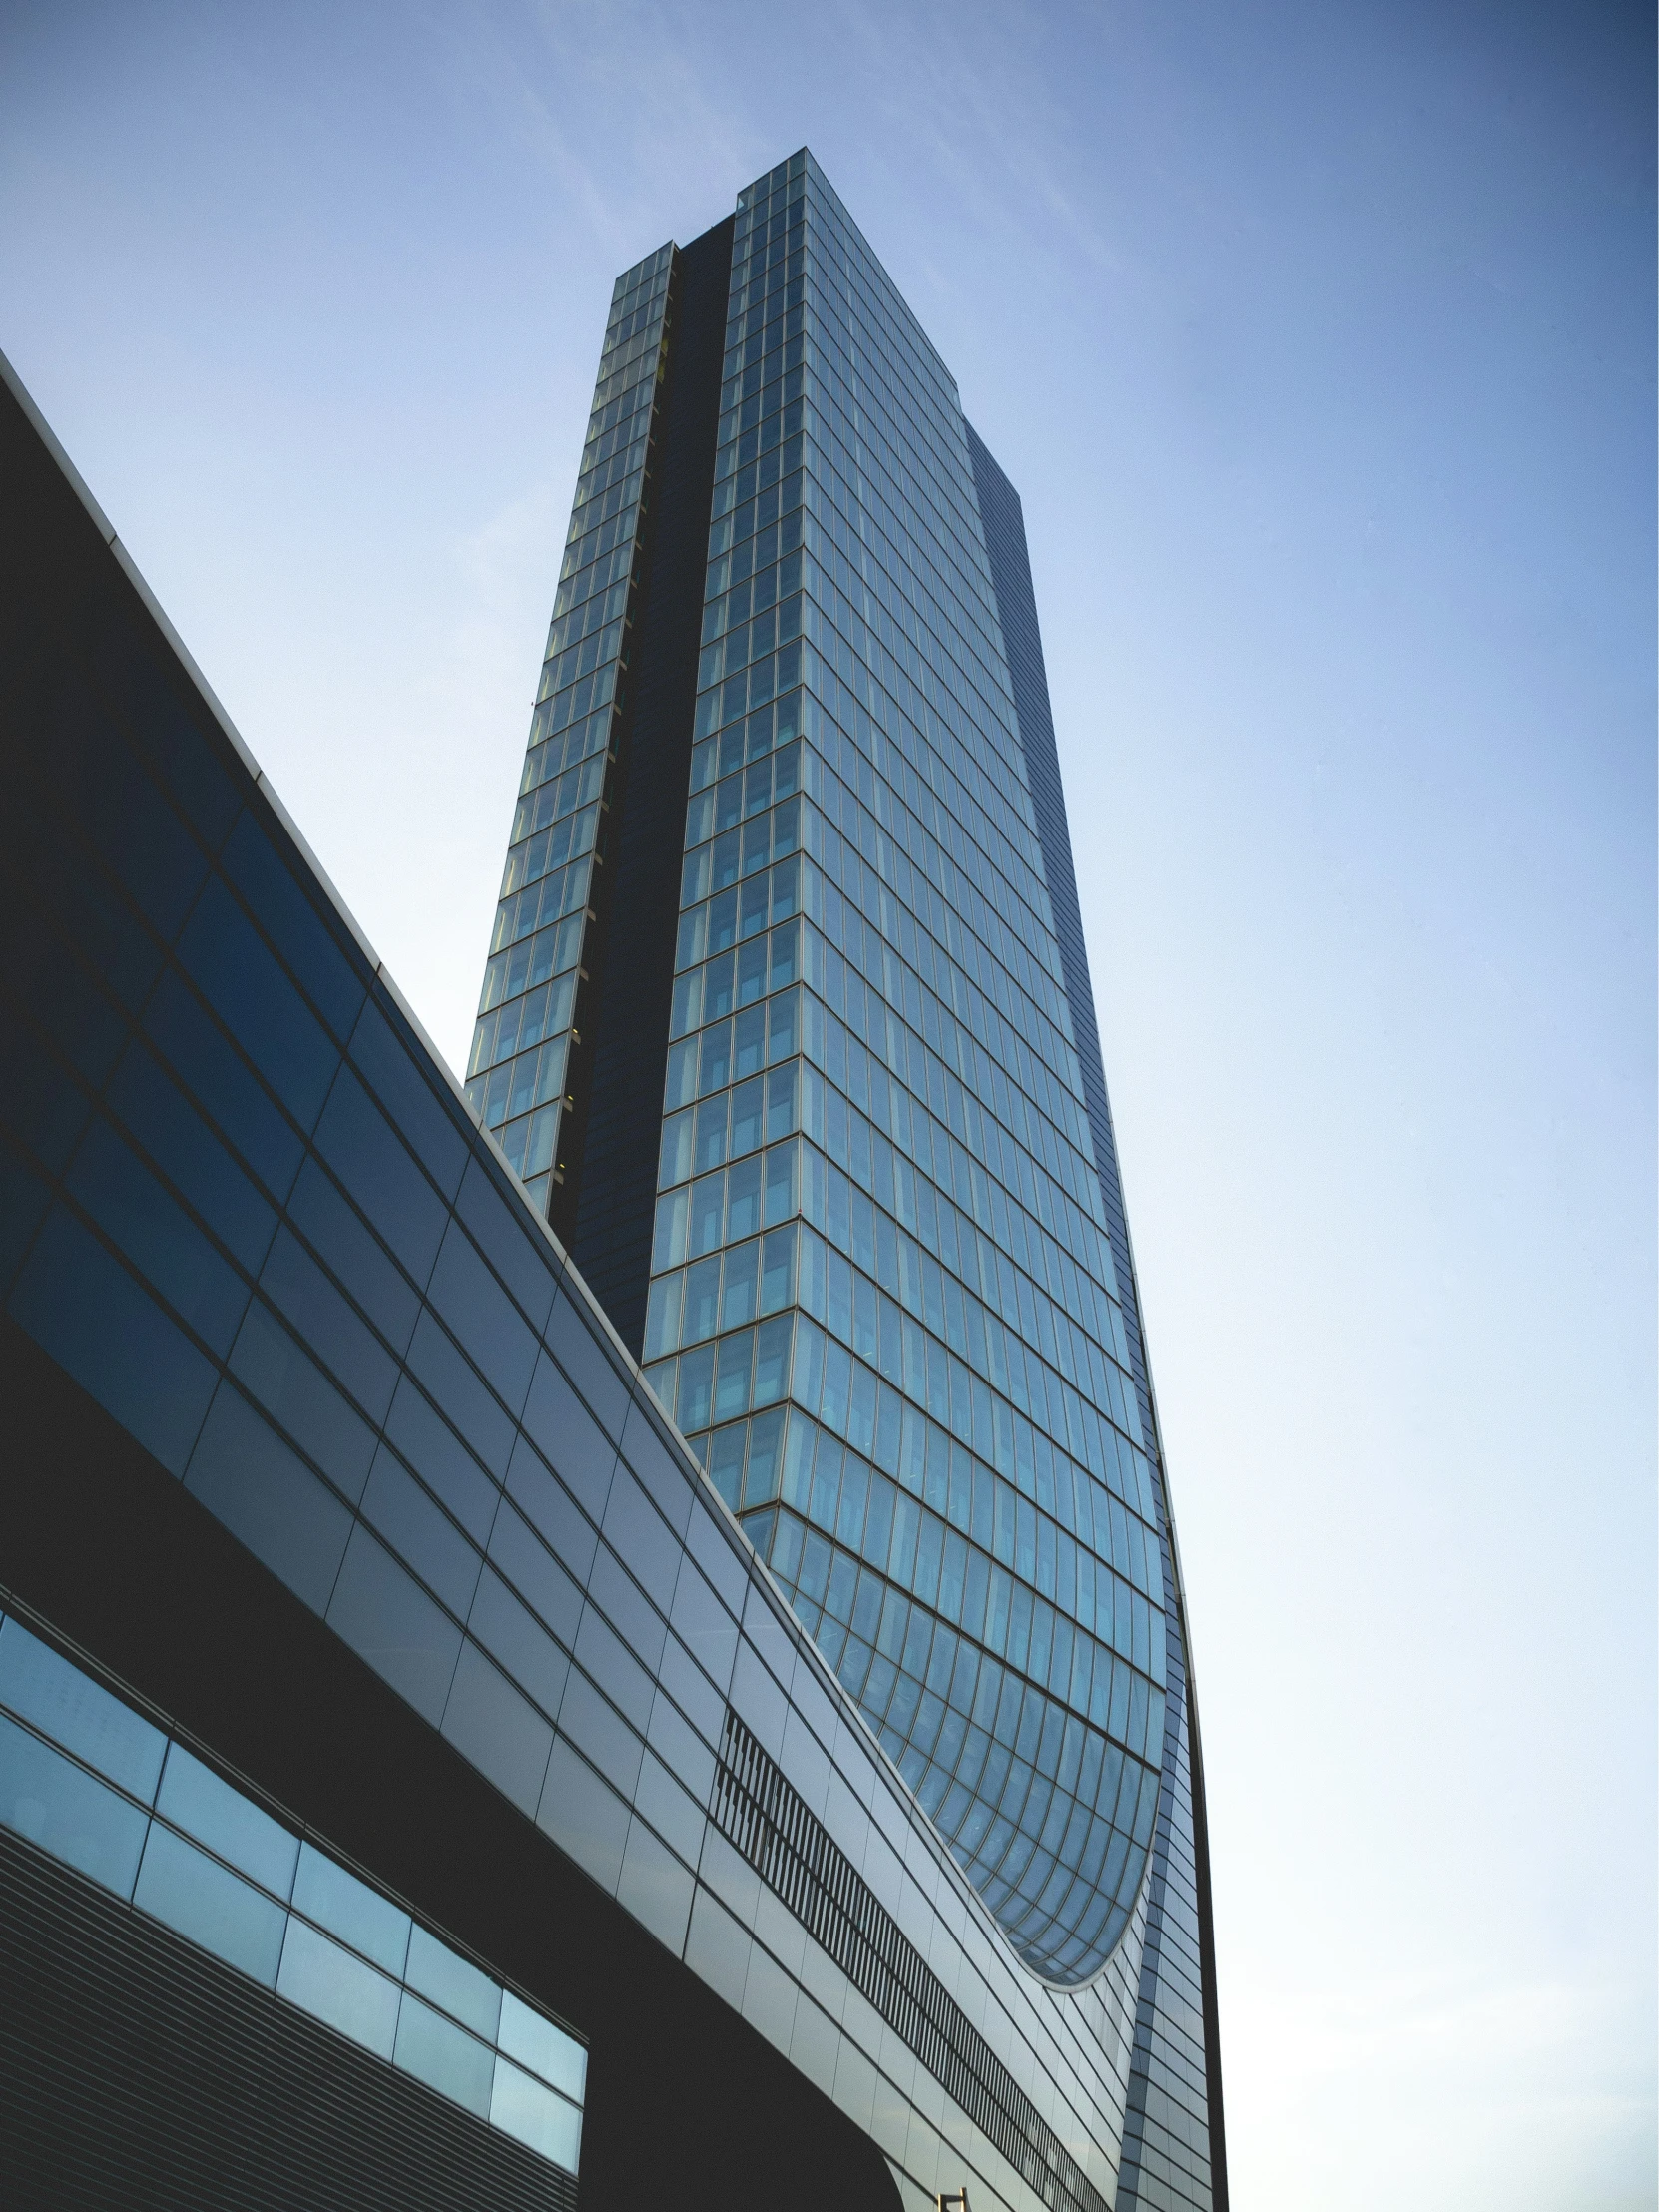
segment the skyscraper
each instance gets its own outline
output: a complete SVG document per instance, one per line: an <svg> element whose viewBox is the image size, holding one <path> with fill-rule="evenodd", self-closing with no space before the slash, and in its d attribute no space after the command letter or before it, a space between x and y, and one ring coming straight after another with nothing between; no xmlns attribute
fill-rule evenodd
<svg viewBox="0 0 1659 2212"><path fill-rule="evenodd" d="M7 407L16 635L6 702L11 818L3 1268L6 1405L34 1445L8 1482L0 1570L0 1928L57 2005L59 2041L13 2054L42 2202L113 2202L124 2125L172 2191L263 2123L233 2089L139 2095L147 2058L119 2022L207 2006L279 2085L299 2201L631 2202L669 2186L701 2203L773 2202L801 2159L836 2201L1127 2207L1226 2205L1203 1790L1186 1627L1018 497L961 409L954 381L818 167L804 151L741 194L734 218L627 271L615 288L464 1088L454 1087L22 398ZM119 1577L135 1554L167 1572L167 1601Z"/></svg>
<svg viewBox="0 0 1659 2212"><path fill-rule="evenodd" d="M1065 1986L1087 1981L1119 1943L1156 1852L1182 2017L1202 2011L1207 1945L1194 1825L1189 1675L1174 1552L1018 496L962 412L954 380L808 152L741 194L735 219L624 274L614 292L472 1055L469 1095L551 1217L721 1492L1027 1964ZM1182 2072L1150 1999L1147 2065Z"/></svg>

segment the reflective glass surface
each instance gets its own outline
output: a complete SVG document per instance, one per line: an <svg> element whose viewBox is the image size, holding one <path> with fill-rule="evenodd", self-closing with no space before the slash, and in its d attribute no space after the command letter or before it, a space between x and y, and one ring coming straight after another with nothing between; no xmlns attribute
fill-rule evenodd
<svg viewBox="0 0 1659 2212"><path fill-rule="evenodd" d="M234 1967L574 2173L578 2166L587 2051L573 2036L421 1926L391 1900L264 1808L10 1615L0 1616L0 1823Z"/></svg>
<svg viewBox="0 0 1659 2212"><path fill-rule="evenodd" d="M666 354L673 249L663 248L617 279L608 321L467 1071L468 1099L544 1212L552 1181L563 1179L560 1127L567 1103L567 1074L589 912L589 886L614 747L617 689L642 578L642 491Z"/></svg>
<svg viewBox="0 0 1659 2212"><path fill-rule="evenodd" d="M653 1383L962 1864L1031 1965L1068 1982L1095 1972L1128 1924L1154 1829L1165 1715L1164 1588L1153 1487L1043 862L955 385L810 156L798 156L739 197L645 1358Z"/></svg>
<svg viewBox="0 0 1659 2212"><path fill-rule="evenodd" d="M833 664L756 572L814 554L825 513L814 416L790 468L780 436L723 474L706 651L718 647L688 805L665 1116L651 1358L709 1472L702 1483L586 1289L463 1111L455 1086L91 521L72 572L0 619L16 729L0 830L7 963L0 979L0 1284L8 1317L601 1888L874 2137L924 2199L970 2175L976 2199L1056 2206L1043 2129L1014 2119L1011 2154L989 2143L925 2047L803 1942L799 1911L709 1821L721 1748L740 1723L845 1856L994 2053L1088 2168L1082 2212L1112 2200L1130 2087L1153 2201L1170 2134L1199 2124L1155 2076L1192 2023L1167 1949L1145 1982L1142 1936L1165 1908L1147 1886L1101 1975L1064 1992L1027 1974L825 1669L830 1654L957 1849L984 1814L975 1882L1006 1819L1004 1920L1045 1974L1073 1978L1090 1938L1079 1909L1049 1908L1032 1884L1098 1863L1107 1901L1129 1894L1161 1692L1181 1710L1179 1652L1136 1626L1164 1580L1131 1403L1116 1417L1114 1280L1083 1265L1089 1194L1069 1195L1063 1086L1042 1107L1036 1028L962 919L976 849L966 800L1018 829L1018 779L973 769L983 732L923 656L867 622ZM389 1899L378 1937L317 1892L314 1920L286 1887L304 1838L271 1808L228 1806L206 1761L92 1699L74 1748L43 1719L0 1717L6 1824L160 1913L192 1851L217 1869L194 1935L263 1976L259 1900L284 1914L282 1973L385 2044L383 1984L399 1988L391 2060L477 2111L484 2048L497 2122L535 2141L561 2088L509 2045L488 1973L429 1955ZM715 1502L712 1483L736 1503L821 1641L815 1648ZM1188 1819L1177 1728L1167 1727L1156 1837ZM502 968L484 1019L569 971L556 943L533 983ZM789 217L798 161L755 204ZM1106 1363L1103 1399L1076 1380L1091 1344ZM998 1103L992 1042L1023 1071ZM924 589L894 550L868 571Z"/></svg>

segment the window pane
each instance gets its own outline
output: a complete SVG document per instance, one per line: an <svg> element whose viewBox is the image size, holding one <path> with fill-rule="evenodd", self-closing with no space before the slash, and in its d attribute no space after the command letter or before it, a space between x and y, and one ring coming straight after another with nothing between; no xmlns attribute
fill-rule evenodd
<svg viewBox="0 0 1659 2212"><path fill-rule="evenodd" d="M276 1983L286 1919L283 1909L157 1822L152 1825L134 1901L141 1909L270 1988Z"/></svg>
<svg viewBox="0 0 1659 2212"><path fill-rule="evenodd" d="M402 1977L411 1924L408 1916L307 1843L301 1848L293 1895L293 1906L391 1973Z"/></svg>
<svg viewBox="0 0 1659 2212"><path fill-rule="evenodd" d="M0 1717L0 1823L124 1898L130 1897L144 1842L148 1816L9 1720Z"/></svg>
<svg viewBox="0 0 1659 2212"><path fill-rule="evenodd" d="M580 2111L505 2060L497 2060L490 2114L492 2123L572 2174L578 2167L581 2120Z"/></svg>
<svg viewBox="0 0 1659 2212"><path fill-rule="evenodd" d="M496 2059L494 2051L407 1992L402 1999L393 2055L396 2065L481 2117L489 2117Z"/></svg>
<svg viewBox="0 0 1659 2212"><path fill-rule="evenodd" d="M584 2046L509 1991L504 1991L498 2041L501 2049L580 2104L584 2097L587 2054Z"/></svg>
<svg viewBox="0 0 1659 2212"><path fill-rule="evenodd" d="M503 1991L489 1976L459 1956L420 1926L413 1927L404 1978L406 1982L480 2035L494 2040L499 2022Z"/></svg>
<svg viewBox="0 0 1659 2212"><path fill-rule="evenodd" d="M148 1803L153 1801L167 1743L162 1733L8 1616L0 1628L0 1701L132 1794Z"/></svg>
<svg viewBox="0 0 1659 2212"><path fill-rule="evenodd" d="M283 1900L290 1895L299 1849L298 1839L176 1743L171 1744L157 1808L164 1816Z"/></svg>
<svg viewBox="0 0 1659 2212"><path fill-rule="evenodd" d="M289 1919L276 1985L278 1993L381 2056L392 2057L400 1993L396 1985L296 1918Z"/></svg>

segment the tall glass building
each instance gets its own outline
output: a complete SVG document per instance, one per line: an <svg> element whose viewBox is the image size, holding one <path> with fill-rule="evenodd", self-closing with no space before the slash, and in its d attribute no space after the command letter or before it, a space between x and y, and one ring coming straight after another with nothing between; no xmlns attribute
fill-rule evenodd
<svg viewBox="0 0 1659 2212"><path fill-rule="evenodd" d="M812 2183L842 2204L1225 2207L1226 2178L1201 1762L1180 1577L1104 1082L1019 498L961 409L954 381L810 154L741 192L734 218L629 270L615 288L465 1082L449 1078L21 393L6 404L15 634L7 679L8 885L1 1271L7 1408L25 1435L0 1534L0 1930L55 2005L60 2034L13 2054L36 2202L219 2202L279 2109L291 2202L637 2203L649 2189L734 2206ZM238 2083L201 2085L201 2054L138 2030L197 2006L219 2017Z"/></svg>

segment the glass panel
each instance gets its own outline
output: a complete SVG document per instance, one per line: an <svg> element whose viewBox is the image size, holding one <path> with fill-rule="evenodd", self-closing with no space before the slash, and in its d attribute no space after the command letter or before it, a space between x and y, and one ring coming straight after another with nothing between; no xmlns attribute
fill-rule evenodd
<svg viewBox="0 0 1659 2212"><path fill-rule="evenodd" d="M497 2042L501 2049L580 2104L584 2097L587 2052L581 2044L509 1991L504 1992Z"/></svg>
<svg viewBox="0 0 1659 2212"><path fill-rule="evenodd" d="M490 2116L493 2078L497 2062L494 2051L407 1992L402 2000L393 2055L396 2065L484 2119Z"/></svg>
<svg viewBox="0 0 1659 2212"><path fill-rule="evenodd" d="M270 1988L276 1984L286 1917L282 1908L160 1824L153 1822L133 1902L152 1916Z"/></svg>
<svg viewBox="0 0 1659 2212"><path fill-rule="evenodd" d="M493 2124L569 2172L577 2172L582 2117L576 2108L503 2059L496 2063L490 2117Z"/></svg>
<svg viewBox="0 0 1659 2212"><path fill-rule="evenodd" d="M292 1900L294 1907L396 1976L402 1976L409 1941L410 1918L308 1843L301 1847Z"/></svg>
<svg viewBox="0 0 1659 2212"><path fill-rule="evenodd" d="M383 2058L393 2054L400 1994L398 1986L298 1919L290 1916L276 1985L278 1993Z"/></svg>
<svg viewBox="0 0 1659 2212"><path fill-rule="evenodd" d="M0 1823L122 1897L130 1897L144 1844L148 1816L68 1760L8 1720L0 1716Z"/></svg>
<svg viewBox="0 0 1659 2212"><path fill-rule="evenodd" d="M163 1815L285 1901L290 1894L299 1850L299 1840L175 1742L170 1745L157 1808Z"/></svg>
<svg viewBox="0 0 1659 2212"><path fill-rule="evenodd" d="M480 2035L494 2041L499 2021L503 1991L490 1977L459 1956L417 1924L412 1930L404 1977L407 1983Z"/></svg>
<svg viewBox="0 0 1659 2212"><path fill-rule="evenodd" d="M161 1732L26 1630L10 1616L0 1626L0 1701L145 1803L153 1801L167 1743Z"/></svg>

